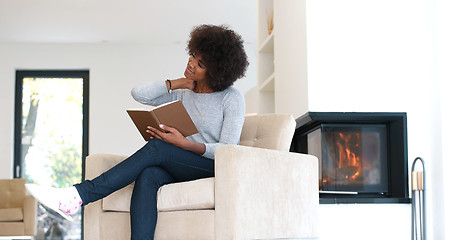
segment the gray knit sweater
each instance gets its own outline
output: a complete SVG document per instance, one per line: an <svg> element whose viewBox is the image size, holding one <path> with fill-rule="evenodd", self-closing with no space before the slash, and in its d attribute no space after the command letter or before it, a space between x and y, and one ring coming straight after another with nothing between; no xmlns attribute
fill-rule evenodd
<svg viewBox="0 0 455 240"><path fill-rule="evenodd" d="M192 141L205 144L206 150L203 156L207 158L214 159L214 152L216 147L227 144L238 144L240 139L241 130L243 125L245 114L245 104L243 95L238 90L233 87L229 87L223 91L211 93L196 93L191 90L185 89L178 89L168 93L165 81L159 81L157 82L150 82L142 84L132 89L131 93L134 99L142 104L153 105L158 105L175 100L181 100L197 128L199 133L186 137Z"/></svg>

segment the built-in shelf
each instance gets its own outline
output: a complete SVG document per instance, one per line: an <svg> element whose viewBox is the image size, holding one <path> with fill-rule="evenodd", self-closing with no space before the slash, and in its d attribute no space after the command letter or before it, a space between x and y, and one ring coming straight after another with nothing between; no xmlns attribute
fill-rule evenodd
<svg viewBox="0 0 455 240"><path fill-rule="evenodd" d="M272 92L274 91L274 87L275 75L273 72L266 80L259 85L259 91L264 92Z"/></svg>
<svg viewBox="0 0 455 240"><path fill-rule="evenodd" d="M273 32L269 35L268 35L259 47L258 50L259 53L273 53L274 51L274 34Z"/></svg>
<svg viewBox="0 0 455 240"><path fill-rule="evenodd" d="M257 53L258 61L257 59L258 67L257 85L258 99L258 112L263 113L271 113L275 112L275 83L276 79L275 70L275 31L269 32L268 22L270 18L271 12L274 16L274 2L277 0L258 0L258 9L259 13L258 18L258 44Z"/></svg>
<svg viewBox="0 0 455 240"><path fill-rule="evenodd" d="M248 95L247 107L249 112L264 113L288 113L296 117L300 116L308 110L307 51L306 47L307 43L306 32L306 1L298 0L257 0L257 17L256 52L257 56L256 60L257 68L256 84L254 91L250 91ZM291 102L297 104L288 104Z"/></svg>
<svg viewBox="0 0 455 240"><path fill-rule="evenodd" d="M274 6L279 0L257 0L258 17L257 40L257 85L254 91L250 91L250 102L246 104L253 107L248 111L259 113L275 113L275 86L276 81L275 66L275 37L276 31L272 30L269 33L270 25L270 20L275 19L276 15L274 8ZM273 26L277 26L273 22Z"/></svg>

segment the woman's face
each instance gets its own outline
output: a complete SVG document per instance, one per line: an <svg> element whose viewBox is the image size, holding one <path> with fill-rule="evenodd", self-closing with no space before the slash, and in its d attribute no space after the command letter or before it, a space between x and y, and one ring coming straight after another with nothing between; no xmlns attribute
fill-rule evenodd
<svg viewBox="0 0 455 240"><path fill-rule="evenodd" d="M188 61L187 67L184 74L186 78L190 79L195 81L206 80L207 69L202 59L197 55L191 54Z"/></svg>

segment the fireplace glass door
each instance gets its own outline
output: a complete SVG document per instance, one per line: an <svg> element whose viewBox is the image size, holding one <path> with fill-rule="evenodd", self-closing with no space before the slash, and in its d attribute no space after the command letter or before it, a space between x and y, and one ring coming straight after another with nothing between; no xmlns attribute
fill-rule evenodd
<svg viewBox="0 0 455 240"><path fill-rule="evenodd" d="M327 124L321 124L320 127L308 134L308 153L316 156L320 159L319 176L320 191L334 191L360 193L378 193L385 194L388 190L387 161L387 126L384 124L337 124L329 123Z"/></svg>

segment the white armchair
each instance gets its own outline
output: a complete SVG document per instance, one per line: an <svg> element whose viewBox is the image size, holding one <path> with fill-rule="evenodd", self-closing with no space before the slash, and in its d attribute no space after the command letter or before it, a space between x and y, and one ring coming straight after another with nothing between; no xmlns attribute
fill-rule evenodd
<svg viewBox="0 0 455 240"><path fill-rule="evenodd" d="M186 182L171 184L161 187L158 193L158 219L154 239L198 239L300 239L317 237L318 213L318 165L316 156L288 152L295 128L295 120L291 115L266 114L247 116L243 127L240 145L228 145L217 148L215 152L215 177ZM97 202L85 206L84 234L86 239L130 239L129 206L133 186L130 185ZM99 154L88 156L86 164L86 178L93 178L126 158L121 156Z"/></svg>

